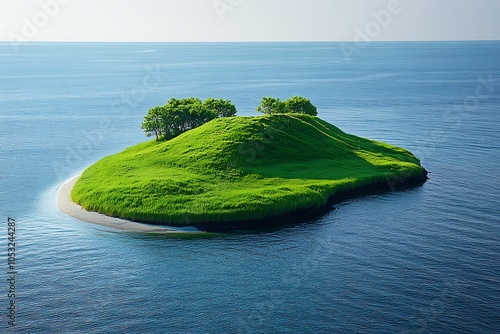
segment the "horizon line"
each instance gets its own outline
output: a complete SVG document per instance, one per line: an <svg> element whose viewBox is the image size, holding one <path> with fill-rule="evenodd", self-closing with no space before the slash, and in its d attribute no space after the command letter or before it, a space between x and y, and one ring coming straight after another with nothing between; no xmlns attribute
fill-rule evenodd
<svg viewBox="0 0 500 334"><path fill-rule="evenodd" d="M24 41L0 40L0 45L7 44L14 44L18 45L44 43L79 43L83 44L88 43L134 43L136 44L141 43L156 44L179 43L255 43L357 43L360 41L348 40L269 40L229 41L216 41L218 40L210 41L111 41L97 41L56 40L25 41ZM427 42L493 42L500 41L500 39L439 39L425 40L416 39L414 40L382 40L364 41L361 43L389 43L393 42L397 43L406 42L414 42L418 43Z"/></svg>

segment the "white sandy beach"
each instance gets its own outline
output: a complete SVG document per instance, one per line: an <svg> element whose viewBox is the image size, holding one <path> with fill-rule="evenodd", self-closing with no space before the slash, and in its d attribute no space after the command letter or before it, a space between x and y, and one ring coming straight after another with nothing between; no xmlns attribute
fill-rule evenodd
<svg viewBox="0 0 500 334"><path fill-rule="evenodd" d="M63 183L58 189L57 200L58 208L64 213L79 220L112 228L127 231L139 232L158 233L200 233L201 231L191 228L182 228L168 227L134 222L118 218L108 216L95 212L90 212L84 209L79 205L73 202L70 196L72 188L79 177L79 175Z"/></svg>

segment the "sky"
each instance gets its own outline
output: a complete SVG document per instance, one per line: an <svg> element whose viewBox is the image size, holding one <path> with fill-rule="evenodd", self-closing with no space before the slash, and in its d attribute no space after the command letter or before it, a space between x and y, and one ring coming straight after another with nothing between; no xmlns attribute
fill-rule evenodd
<svg viewBox="0 0 500 334"><path fill-rule="evenodd" d="M246 41L288 41L427 40L500 40L500 0L0 0L0 41L126 41L149 42L219 41L223 42Z"/></svg>

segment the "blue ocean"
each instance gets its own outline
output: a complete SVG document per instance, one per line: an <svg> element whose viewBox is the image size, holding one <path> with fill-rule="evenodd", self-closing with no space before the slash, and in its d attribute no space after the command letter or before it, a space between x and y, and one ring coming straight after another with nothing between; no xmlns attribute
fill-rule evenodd
<svg viewBox="0 0 500 334"><path fill-rule="evenodd" d="M35 43L20 45L0 44L0 333L436 333L498 333L500 322L500 42L478 42L376 42L360 47L347 59L341 43L187 43L183 44L109 43ZM308 97L318 108L319 116L349 133L407 148L419 158L431 177L422 187L352 199L337 205L335 210L314 219L277 228L212 234L208 236L173 236L126 232L78 221L58 211L55 192L62 183L103 157L147 139L139 127L148 109L175 97L223 98L232 100L241 115L254 115L263 95L285 99L295 95ZM15 239L15 258L7 257L9 239ZM17 230L9 235L9 217Z"/></svg>

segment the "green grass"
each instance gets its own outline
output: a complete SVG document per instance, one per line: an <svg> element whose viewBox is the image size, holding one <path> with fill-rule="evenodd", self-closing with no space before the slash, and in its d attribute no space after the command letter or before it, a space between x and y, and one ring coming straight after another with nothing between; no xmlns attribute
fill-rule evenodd
<svg viewBox="0 0 500 334"><path fill-rule="evenodd" d="M237 117L216 119L198 128L189 131L167 142L145 142L129 148L120 153L106 157L87 169L76 183L72 192L72 199L87 210L96 211L112 216L147 222L157 222L180 226L194 223L255 220L293 212L298 209L318 207L326 204L328 198L340 190L347 190L382 181L389 176L417 176L425 172L417 158L404 149L347 134L336 127L316 117L295 114L255 117Z"/></svg>

